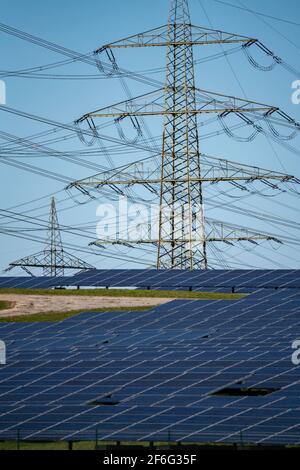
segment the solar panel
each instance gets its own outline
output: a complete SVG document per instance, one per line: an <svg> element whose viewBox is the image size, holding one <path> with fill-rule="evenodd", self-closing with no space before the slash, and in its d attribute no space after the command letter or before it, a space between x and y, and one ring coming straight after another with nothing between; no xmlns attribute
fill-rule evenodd
<svg viewBox="0 0 300 470"><path fill-rule="evenodd" d="M28 276L24 277L19 276L11 277L6 277L2 276L0 279L0 288L19 288L26 289L24 288L33 289L41 289L67 285L69 277L44 277L46 276L40 277L32 277Z"/></svg>
<svg viewBox="0 0 300 470"><path fill-rule="evenodd" d="M192 271L184 270L158 270L150 269L144 270L140 269L126 270L115 269L113 270L98 270L85 271L74 276L53 278L39 277L0 277L0 288L18 287L21 288L46 288L66 286L99 287L134 287L142 289L170 289L174 288L184 290L198 290L205 289L217 291L227 290L245 290L261 288L300 288L300 270L196 270Z"/></svg>
<svg viewBox="0 0 300 470"><path fill-rule="evenodd" d="M298 400L300 390L299 367L291 362L292 340L299 338L300 328L299 310L300 302L299 291L287 288L276 291L259 290L255 293L237 301L223 301L176 300L147 311L84 312L60 322L48 323L1 323L0 336L7 344L7 365L0 368L0 439L14 439L18 436L27 440L94 439L96 431L99 439L130 440L175 440L193 442L236 442L242 433L247 442L300 443L299 427L300 407ZM242 390L266 390L266 395L245 395Z"/></svg>
<svg viewBox="0 0 300 470"><path fill-rule="evenodd" d="M93 270L78 274L69 280L75 285L90 286L109 286L113 287L130 286L134 286L142 288L183 287L187 288L200 287L209 287L213 288L224 287L248 287L252 288L265 287L280 287L284 286L293 287L300 287L300 270L196 270L192 271L184 270L136 270Z"/></svg>

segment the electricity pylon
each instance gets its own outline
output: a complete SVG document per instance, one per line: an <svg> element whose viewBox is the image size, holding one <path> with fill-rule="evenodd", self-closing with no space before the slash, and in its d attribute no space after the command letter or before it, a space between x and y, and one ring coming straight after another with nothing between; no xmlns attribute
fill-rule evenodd
<svg viewBox="0 0 300 470"><path fill-rule="evenodd" d="M45 249L41 252L29 256L13 262L9 264L9 267L4 271L9 271L15 267L21 267L26 272L31 275L33 275L29 268L43 268L43 275L52 277L63 276L66 269L75 270L87 270L92 269L95 267L64 251L62 243L59 223L56 208L55 199L53 196L51 203L49 222L47 234L47 239Z"/></svg>
<svg viewBox="0 0 300 470"><path fill-rule="evenodd" d="M205 224L203 192L203 183L212 180L202 175L202 155L200 151L197 121L197 115L205 113L217 113L225 130L230 132L225 122L227 116L233 114L253 128L253 136L263 130L248 117L247 113L271 117L274 113L279 112L278 108L260 103L201 90L195 87L193 47L197 45L239 43L247 47L258 42L253 38L191 25L188 0L172 0L168 24L106 45L94 51L98 56L105 52L111 63L116 65L113 50L118 48L167 47L166 81L165 88L85 114L75 123L86 122L95 137L98 132L93 119L100 117L113 118L118 125L128 117L139 134L140 129L138 118L145 116L164 116L160 174L156 179L124 178L122 171L118 180L109 179L105 181L97 176L74 182L71 186L82 189L86 186L100 187L106 184L115 190L120 185L141 184L148 188L159 182L158 196L160 201L158 232L158 239L144 240L137 240L136 243L151 243L157 246L157 268L204 269L208 267L207 252L207 241L227 241L225 236L208 238ZM281 175L270 172L261 174L253 167L253 174L244 175L244 169L241 165L240 172L228 170L227 174L214 177L219 181L226 181L238 185L240 180L247 181L277 179L284 181L294 178L289 175ZM230 243L235 240L247 240L244 234L239 235L236 228L234 237L230 237ZM253 232L253 236L249 236L249 241L271 238ZM222 223L222 233L226 232L226 225Z"/></svg>
<svg viewBox="0 0 300 470"><path fill-rule="evenodd" d="M160 201L159 226L157 262L157 268L178 267L184 269L207 268L207 259L204 218L199 143L197 123L197 116L193 112L197 109L196 104L193 56L192 36L188 4L186 0L172 1L168 27L167 39L170 44L167 48L167 66L165 104L166 115L164 121L162 156L162 169L160 191ZM183 114L173 114L177 110L186 110ZM179 205L182 209L181 214L177 215ZM172 43L179 43L175 47Z"/></svg>

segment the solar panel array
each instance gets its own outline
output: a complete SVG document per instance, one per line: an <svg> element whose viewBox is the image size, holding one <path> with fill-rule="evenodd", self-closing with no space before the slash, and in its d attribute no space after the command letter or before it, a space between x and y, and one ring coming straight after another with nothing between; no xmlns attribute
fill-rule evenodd
<svg viewBox="0 0 300 470"><path fill-rule="evenodd" d="M17 435L22 439L35 440L80 440L93 439L116 440L210 442L235 442L239 441L261 443L300 443L300 367L292 363L292 342L300 337L300 320L299 316L300 292L294 288L275 291L261 290L240 300L223 301L176 300L147 311L82 313L60 322L50 323L0 323L0 338L6 342L8 357L6 366L0 366L0 439L15 439ZM257 396L239 396L242 389L265 390L269 394Z"/></svg>
<svg viewBox="0 0 300 470"><path fill-rule="evenodd" d="M149 288L153 289L162 288L197 289L201 288L212 289L229 289L233 288L240 289L274 288L300 288L300 270L196 270L192 271L186 270L159 270L151 269L143 270L139 269L123 270L118 269L106 270L98 270L85 271L74 276L53 278L37 277L0 277L0 288L9 287L32 288L47 288L57 286L107 287L128 287Z"/></svg>
<svg viewBox="0 0 300 470"><path fill-rule="evenodd" d="M149 287L154 288L183 287L187 288L194 287L209 287L213 288L234 286L239 287L295 287L300 288L300 270L195 270L191 271L187 270L136 270L91 270L74 276L72 280L76 285L87 286L109 286L113 287L130 286L134 286L142 288Z"/></svg>
<svg viewBox="0 0 300 470"><path fill-rule="evenodd" d="M34 289L44 289L53 287L60 286L68 285L69 279L72 279L72 277L48 277L44 276L40 277L32 277L28 276L24 277L23 276L7 277L2 276L0 279L0 288L11 288Z"/></svg>

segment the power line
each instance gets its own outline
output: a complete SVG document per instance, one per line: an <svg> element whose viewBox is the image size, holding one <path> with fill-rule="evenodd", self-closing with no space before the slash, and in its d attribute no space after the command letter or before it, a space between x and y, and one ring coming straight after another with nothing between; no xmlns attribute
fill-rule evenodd
<svg viewBox="0 0 300 470"><path fill-rule="evenodd" d="M255 10L244 7L242 7L220 0L212 0L217 3L226 5L236 9L242 10L257 15L271 19L289 24L297 26L300 26L300 23L295 22L293 21L262 13Z"/></svg>
<svg viewBox="0 0 300 470"><path fill-rule="evenodd" d="M265 20L263 18L259 18L261 17L253 11L252 14L262 22L284 39L289 43L299 50L300 48L300 46L299 45L295 43L285 35L278 30L278 29L271 25ZM237 0L240 5L242 5L243 8L245 8L244 4L241 1Z"/></svg>

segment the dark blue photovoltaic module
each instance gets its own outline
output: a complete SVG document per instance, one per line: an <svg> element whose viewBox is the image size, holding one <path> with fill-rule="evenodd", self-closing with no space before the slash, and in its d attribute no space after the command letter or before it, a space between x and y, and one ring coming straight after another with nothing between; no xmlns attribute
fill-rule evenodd
<svg viewBox="0 0 300 470"><path fill-rule="evenodd" d="M260 290L239 300L176 300L146 311L84 312L59 322L47 323L0 323L0 338L5 341L7 349L7 364L0 367L0 439L57 440L87 440L96 438L105 440L213 442L227 443L239 441L241 434L246 442L282 444L300 443L299 366L292 362L293 342L300 337L300 291L296 289Z"/></svg>

